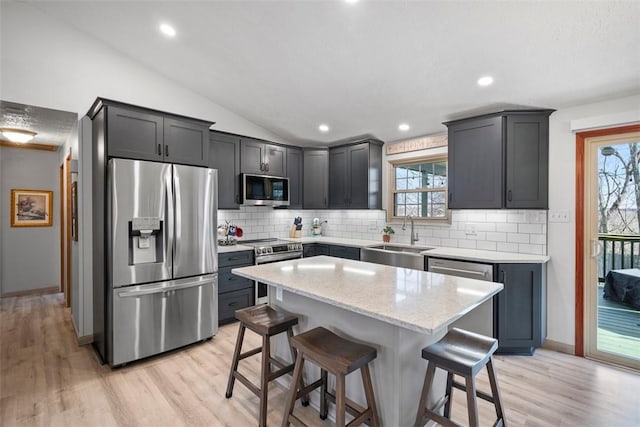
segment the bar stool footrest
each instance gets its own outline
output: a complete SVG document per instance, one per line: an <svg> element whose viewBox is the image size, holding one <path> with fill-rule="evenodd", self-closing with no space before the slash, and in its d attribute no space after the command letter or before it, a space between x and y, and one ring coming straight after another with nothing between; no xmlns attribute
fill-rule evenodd
<svg viewBox="0 0 640 427"><path fill-rule="evenodd" d="M258 347L240 354L238 358L238 362L239 361L252 356L254 355L262 352L262 347Z"/></svg>
<svg viewBox="0 0 640 427"><path fill-rule="evenodd" d="M249 389L250 391L259 397L260 395L260 389L254 385L251 381L239 372L235 371L234 373L233 371L233 376Z"/></svg>
<svg viewBox="0 0 640 427"><path fill-rule="evenodd" d="M490 395L482 391L478 390L476 390L476 396L482 399L491 403L495 404L495 399ZM453 387L462 391L466 392L466 386L462 384L455 381L452 382L452 387Z"/></svg>
<svg viewBox="0 0 640 427"><path fill-rule="evenodd" d="M367 415L367 417L362 419L359 424L361 424L366 420L370 418L372 414L371 408L365 408L350 399L345 396L345 409L348 413L356 418L352 422L356 420L361 418L362 416ZM328 391L326 393L327 400L335 405L336 401L335 393ZM353 425L358 425L357 423Z"/></svg>

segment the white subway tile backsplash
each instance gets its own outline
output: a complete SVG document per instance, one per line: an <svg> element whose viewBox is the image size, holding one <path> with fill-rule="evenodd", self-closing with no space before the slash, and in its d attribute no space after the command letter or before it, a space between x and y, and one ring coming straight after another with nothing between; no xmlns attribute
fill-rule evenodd
<svg viewBox="0 0 640 427"><path fill-rule="evenodd" d="M507 233L507 241L513 243L527 243L527 245L530 241L529 234L509 233Z"/></svg>
<svg viewBox="0 0 640 427"><path fill-rule="evenodd" d="M518 230L518 225L514 223L499 223L497 224L496 225L496 231L499 232L512 233L516 233Z"/></svg>
<svg viewBox="0 0 640 427"><path fill-rule="evenodd" d="M517 253L518 251L518 244L514 243L510 243L498 242L497 245L497 251L504 252L513 252Z"/></svg>
<svg viewBox="0 0 640 427"><path fill-rule="evenodd" d="M418 245L473 248L498 251L545 254L547 250L547 212L543 211L466 210L452 211L451 224L425 225L415 223L415 230L419 236ZM381 229L388 224L394 228L395 233L392 237L392 243L410 243L410 225L406 222L406 229L402 230L402 222L386 222L386 212L373 210L290 210L243 206L238 210L220 210L218 214L218 224L223 224L227 221L241 226L245 233L243 239L252 239L274 237L288 237L295 216L301 216L303 221L302 235L310 235L312 219L318 217L321 221L328 220L323 226L323 234L329 236L378 241L381 240ZM475 235L466 235L468 224L475 228Z"/></svg>
<svg viewBox="0 0 640 427"><path fill-rule="evenodd" d="M542 224L536 224L538 223L533 224L521 223L522 224L518 224L518 232L521 233L540 234L544 231L543 230Z"/></svg>
<svg viewBox="0 0 640 427"><path fill-rule="evenodd" d="M503 232L489 232L487 233L486 234L486 239L487 241L500 242L506 242L507 238L507 234Z"/></svg>

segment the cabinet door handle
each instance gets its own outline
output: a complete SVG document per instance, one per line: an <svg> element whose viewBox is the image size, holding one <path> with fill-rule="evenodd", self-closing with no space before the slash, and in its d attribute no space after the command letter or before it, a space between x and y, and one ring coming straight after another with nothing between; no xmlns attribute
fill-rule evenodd
<svg viewBox="0 0 640 427"><path fill-rule="evenodd" d="M261 162L260 165L260 170L263 171L264 171L264 163Z"/></svg>
<svg viewBox="0 0 640 427"><path fill-rule="evenodd" d="M327 199L328 198L324 197L323 202L323 207L326 207L327 205Z"/></svg>
<svg viewBox="0 0 640 427"><path fill-rule="evenodd" d="M507 278L507 274L506 271L502 270L501 272L502 276L502 281L503 285L506 285Z"/></svg>
<svg viewBox="0 0 640 427"><path fill-rule="evenodd" d="M265 164L266 171L269 171L269 165L270 164L266 163Z"/></svg>
<svg viewBox="0 0 640 427"><path fill-rule="evenodd" d="M169 155L168 145L165 145L165 157L168 157Z"/></svg>
<svg viewBox="0 0 640 427"><path fill-rule="evenodd" d="M162 148L161 144L157 144L157 147L158 155L160 155L161 157L162 153Z"/></svg>
<svg viewBox="0 0 640 427"><path fill-rule="evenodd" d="M512 191L510 190L508 190L508 201L512 201Z"/></svg>
<svg viewBox="0 0 640 427"><path fill-rule="evenodd" d="M235 200L237 204L240 204L240 198L239 194L236 194L235 196Z"/></svg>

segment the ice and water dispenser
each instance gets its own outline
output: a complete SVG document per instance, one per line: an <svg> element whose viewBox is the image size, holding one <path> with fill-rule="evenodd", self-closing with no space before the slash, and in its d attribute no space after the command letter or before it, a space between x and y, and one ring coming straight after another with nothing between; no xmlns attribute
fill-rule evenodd
<svg viewBox="0 0 640 427"><path fill-rule="evenodd" d="M160 218L148 217L138 217L129 221L129 265L149 263L163 262L164 233L162 232L163 222Z"/></svg>

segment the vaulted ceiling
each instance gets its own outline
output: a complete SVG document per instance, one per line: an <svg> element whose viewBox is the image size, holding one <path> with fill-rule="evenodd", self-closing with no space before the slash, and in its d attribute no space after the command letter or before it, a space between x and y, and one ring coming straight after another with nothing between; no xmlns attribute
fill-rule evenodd
<svg viewBox="0 0 640 427"><path fill-rule="evenodd" d="M446 130L441 121L510 104L558 109L640 91L640 2L524 1L361 1L298 1L149 1L127 2L101 1L82 2L40 1L30 3L54 19L60 20L176 82L237 113L295 144L323 144L361 134L372 134L387 142ZM157 30L163 21L175 27L178 36L170 40ZM479 87L476 82L483 75L492 75L496 81L490 87ZM329 125L329 132L319 133L318 126L322 123ZM403 132L397 129L400 123L408 123L411 129Z"/></svg>

